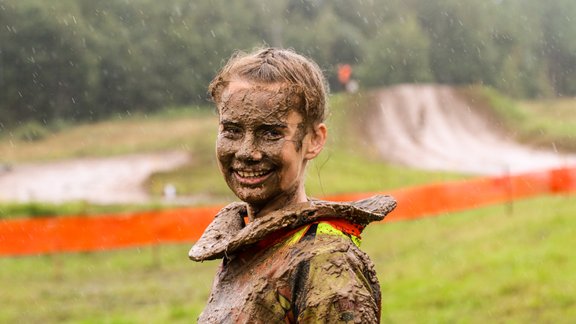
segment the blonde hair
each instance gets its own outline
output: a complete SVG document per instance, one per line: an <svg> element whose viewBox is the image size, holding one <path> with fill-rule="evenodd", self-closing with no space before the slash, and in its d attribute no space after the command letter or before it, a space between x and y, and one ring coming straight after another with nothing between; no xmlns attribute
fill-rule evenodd
<svg viewBox="0 0 576 324"><path fill-rule="evenodd" d="M236 52L214 78L211 82L208 89L210 97L218 106L221 102L223 92L231 80L240 79L261 84L281 83L287 85L292 93L300 95L303 103L302 107L296 107L303 117L307 125L314 125L323 122L326 116L327 106L328 85L320 68L315 62L289 49L265 48L250 53Z"/></svg>

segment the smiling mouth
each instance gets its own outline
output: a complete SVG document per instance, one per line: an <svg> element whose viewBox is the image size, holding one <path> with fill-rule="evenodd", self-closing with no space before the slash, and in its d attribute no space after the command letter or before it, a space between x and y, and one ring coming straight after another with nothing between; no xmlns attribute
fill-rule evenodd
<svg viewBox="0 0 576 324"><path fill-rule="evenodd" d="M240 183L250 185L256 185L261 183L267 179L272 172L272 170L249 171L245 170L232 170L236 178Z"/></svg>

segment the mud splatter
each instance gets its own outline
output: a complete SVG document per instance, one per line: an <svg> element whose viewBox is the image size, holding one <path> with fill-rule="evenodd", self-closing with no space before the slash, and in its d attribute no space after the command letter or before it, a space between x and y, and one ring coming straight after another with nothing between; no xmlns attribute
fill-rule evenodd
<svg viewBox="0 0 576 324"><path fill-rule="evenodd" d="M220 169L228 185L235 194L249 205L248 214L251 220L263 210L270 211L298 202L306 201L303 182L306 160L302 152L304 138L307 134L303 115L298 112L303 103L301 93L294 91L294 87L278 84L264 86L241 81L231 83L224 92L220 106L219 104L220 123L216 149Z"/></svg>
<svg viewBox="0 0 576 324"><path fill-rule="evenodd" d="M293 244L280 244L268 249L249 248L235 255L220 269L208 304L199 319L199 323L240 322L274 322L315 322L319 317L329 322L377 323L380 316L380 290L371 260L346 237L321 234L317 234L309 239L303 239Z"/></svg>
<svg viewBox="0 0 576 324"><path fill-rule="evenodd" d="M396 201L390 196L377 195L370 198L350 203L340 203L316 200L291 206L271 213L244 225L243 218L247 213L247 204L233 203L220 211L213 222L209 225L205 232L190 252L190 258L195 261L210 260L224 257L225 253L232 254L279 231L295 229L318 220L325 218L344 219L362 228L372 222L381 220L396 207Z"/></svg>

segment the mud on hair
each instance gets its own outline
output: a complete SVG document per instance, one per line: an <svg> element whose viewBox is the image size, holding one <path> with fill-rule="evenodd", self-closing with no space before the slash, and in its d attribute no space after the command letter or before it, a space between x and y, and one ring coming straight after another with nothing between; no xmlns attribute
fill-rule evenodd
<svg viewBox="0 0 576 324"><path fill-rule="evenodd" d="M265 48L258 49L251 53L235 52L210 83L208 90L210 98L219 106L223 92L232 80L244 80L260 84L284 83L291 90L302 96L302 107L296 107L302 115L307 126L315 125L324 121L327 113L327 104L328 86L320 68L315 62L289 49Z"/></svg>

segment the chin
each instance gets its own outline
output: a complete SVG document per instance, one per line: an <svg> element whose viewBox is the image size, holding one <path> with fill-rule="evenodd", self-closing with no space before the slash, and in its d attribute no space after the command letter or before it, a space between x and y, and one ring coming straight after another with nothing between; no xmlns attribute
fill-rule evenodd
<svg viewBox="0 0 576 324"><path fill-rule="evenodd" d="M272 198L259 190L250 189L244 188L239 189L241 190L236 190L236 188L231 188L236 197L245 202L251 205L260 205L265 203Z"/></svg>
<svg viewBox="0 0 576 324"><path fill-rule="evenodd" d="M237 197L241 200L249 204L250 205L256 206L260 206L265 204L271 199L267 197L265 197L252 195L248 195L236 194Z"/></svg>

